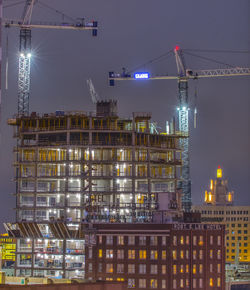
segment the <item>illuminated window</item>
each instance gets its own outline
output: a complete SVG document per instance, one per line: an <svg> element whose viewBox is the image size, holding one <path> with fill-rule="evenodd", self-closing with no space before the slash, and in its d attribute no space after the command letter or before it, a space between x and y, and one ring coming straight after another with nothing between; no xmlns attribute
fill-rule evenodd
<svg viewBox="0 0 250 290"><path fill-rule="evenodd" d="M202 274L203 272L203 265L201 263L199 266L199 273Z"/></svg>
<svg viewBox="0 0 250 290"><path fill-rule="evenodd" d="M166 274L166 265L162 265L162 274Z"/></svg>
<svg viewBox="0 0 250 290"><path fill-rule="evenodd" d="M146 264L139 264L139 274L146 274Z"/></svg>
<svg viewBox="0 0 250 290"><path fill-rule="evenodd" d="M190 241L189 236L186 236L186 244L189 245Z"/></svg>
<svg viewBox="0 0 250 290"><path fill-rule="evenodd" d="M139 279L139 288L146 288L146 279Z"/></svg>
<svg viewBox="0 0 250 290"><path fill-rule="evenodd" d="M128 259L135 259L135 250L128 250Z"/></svg>
<svg viewBox="0 0 250 290"><path fill-rule="evenodd" d="M98 238L99 244L102 244L102 236L99 236Z"/></svg>
<svg viewBox="0 0 250 290"><path fill-rule="evenodd" d="M173 274L177 274L177 265L173 265Z"/></svg>
<svg viewBox="0 0 250 290"><path fill-rule="evenodd" d="M186 273L189 273L189 266L190 265L186 264Z"/></svg>
<svg viewBox="0 0 250 290"><path fill-rule="evenodd" d="M180 239L180 244L183 245L184 243L184 236L181 236Z"/></svg>
<svg viewBox="0 0 250 290"><path fill-rule="evenodd" d="M150 279L150 288L157 288L157 280L155 279Z"/></svg>
<svg viewBox="0 0 250 290"><path fill-rule="evenodd" d="M210 236L210 245L213 245L213 236Z"/></svg>
<svg viewBox="0 0 250 290"><path fill-rule="evenodd" d="M128 245L134 245L135 243L135 236L128 236Z"/></svg>
<svg viewBox="0 0 250 290"><path fill-rule="evenodd" d="M139 236L139 245L146 245L146 236Z"/></svg>
<svg viewBox="0 0 250 290"><path fill-rule="evenodd" d="M180 258L183 259L184 259L184 251L182 249L180 252Z"/></svg>
<svg viewBox="0 0 250 290"><path fill-rule="evenodd" d="M193 236L193 245L197 245L197 237L195 236Z"/></svg>
<svg viewBox="0 0 250 290"><path fill-rule="evenodd" d="M193 252L193 260L196 260L197 256L197 251L195 249Z"/></svg>
<svg viewBox="0 0 250 290"><path fill-rule="evenodd" d="M189 279L186 279L186 288L189 288Z"/></svg>
<svg viewBox="0 0 250 290"><path fill-rule="evenodd" d="M180 279L180 288L184 288L184 279Z"/></svg>
<svg viewBox="0 0 250 290"><path fill-rule="evenodd" d="M177 251L175 250L174 249L172 253L173 255L173 259L176 260L177 258Z"/></svg>
<svg viewBox="0 0 250 290"><path fill-rule="evenodd" d="M203 279L201 277L199 280L199 288L203 288Z"/></svg>
<svg viewBox="0 0 250 290"><path fill-rule="evenodd" d="M173 289L177 289L177 282L175 278L173 281Z"/></svg>
<svg viewBox="0 0 250 290"><path fill-rule="evenodd" d="M124 273L124 264L117 264L117 273Z"/></svg>
<svg viewBox="0 0 250 290"><path fill-rule="evenodd" d="M163 250L162 253L162 260L166 260L166 250Z"/></svg>
<svg viewBox="0 0 250 290"><path fill-rule="evenodd" d="M203 236L200 236L199 239L199 246L203 246L204 242L203 240Z"/></svg>
<svg viewBox="0 0 250 290"><path fill-rule="evenodd" d="M165 247L166 243L166 237L164 235L162 238L162 245L164 245Z"/></svg>
<svg viewBox="0 0 250 290"><path fill-rule="evenodd" d="M221 264L218 264L217 267L217 272L220 273L221 273Z"/></svg>
<svg viewBox="0 0 250 290"><path fill-rule="evenodd" d="M220 287L221 285L221 278L218 277L217 280L217 287Z"/></svg>
<svg viewBox="0 0 250 290"><path fill-rule="evenodd" d="M106 244L108 245L112 245L113 243L113 236L109 235L107 235L106 238Z"/></svg>
<svg viewBox="0 0 250 290"><path fill-rule="evenodd" d="M199 259L202 260L203 258L203 250L199 250Z"/></svg>
<svg viewBox="0 0 250 290"><path fill-rule="evenodd" d="M129 278L128 281L128 288L135 288L135 279L131 278Z"/></svg>
<svg viewBox="0 0 250 290"><path fill-rule="evenodd" d="M197 270L197 267L195 263L193 266L193 274L196 274Z"/></svg>
<svg viewBox="0 0 250 290"><path fill-rule="evenodd" d="M111 249L107 250L106 251L106 258L111 259L113 259L113 250L109 250Z"/></svg>
<svg viewBox="0 0 250 290"><path fill-rule="evenodd" d="M117 250L117 259L124 259L124 250Z"/></svg>
<svg viewBox="0 0 250 290"><path fill-rule="evenodd" d="M118 236L117 239L117 244L120 245L124 245L124 236Z"/></svg>
<svg viewBox="0 0 250 290"><path fill-rule="evenodd" d="M218 236L217 239L217 245L220 246L221 244L221 236Z"/></svg>
<svg viewBox="0 0 250 290"><path fill-rule="evenodd" d="M173 236L173 245L176 246L177 246L177 236Z"/></svg>
<svg viewBox="0 0 250 290"><path fill-rule="evenodd" d="M135 272L135 264L128 264L128 273L130 274L134 274Z"/></svg>
<svg viewBox="0 0 250 290"><path fill-rule="evenodd" d="M193 281L193 288L196 288L196 278L194 278Z"/></svg>
<svg viewBox="0 0 250 290"><path fill-rule="evenodd" d="M166 280L164 278L162 281L162 289L166 289Z"/></svg>
<svg viewBox="0 0 250 290"><path fill-rule="evenodd" d="M150 265L150 274L157 274L158 270L157 269L157 265Z"/></svg>
<svg viewBox="0 0 250 290"><path fill-rule="evenodd" d="M186 250L186 259L189 259L189 250Z"/></svg>
<svg viewBox="0 0 250 290"><path fill-rule="evenodd" d="M155 250L151 250L150 253L150 259L153 260L157 260L158 258L158 252Z"/></svg>
<svg viewBox="0 0 250 290"><path fill-rule="evenodd" d="M180 265L180 273L184 273L184 265Z"/></svg>
<svg viewBox="0 0 250 290"><path fill-rule="evenodd" d="M210 250L209 255L211 260L212 258L213 260L213 250Z"/></svg>
<svg viewBox="0 0 250 290"><path fill-rule="evenodd" d="M93 253L92 248L89 247L88 250L88 258L91 259L92 259L92 255Z"/></svg>
<svg viewBox="0 0 250 290"><path fill-rule="evenodd" d="M210 277L209 282L210 287L213 287L213 278L211 278Z"/></svg>
<svg viewBox="0 0 250 290"><path fill-rule="evenodd" d="M106 273L113 273L113 264L106 264Z"/></svg>
<svg viewBox="0 0 250 290"><path fill-rule="evenodd" d="M156 246L157 244L157 237L155 236L151 236L150 239L150 245L152 246Z"/></svg>
<svg viewBox="0 0 250 290"><path fill-rule="evenodd" d="M98 257L101 258L103 257L103 253L102 249L99 249L98 253Z"/></svg>
<svg viewBox="0 0 250 290"><path fill-rule="evenodd" d="M139 250L139 258L142 259L146 259L146 250Z"/></svg>
<svg viewBox="0 0 250 290"><path fill-rule="evenodd" d="M217 259L221 259L221 250L218 250L217 253Z"/></svg>

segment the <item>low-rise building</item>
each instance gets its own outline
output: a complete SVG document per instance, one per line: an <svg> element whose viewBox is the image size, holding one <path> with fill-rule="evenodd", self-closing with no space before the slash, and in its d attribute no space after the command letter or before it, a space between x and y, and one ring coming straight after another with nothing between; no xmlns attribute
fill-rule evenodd
<svg viewBox="0 0 250 290"><path fill-rule="evenodd" d="M85 278L93 280L126 281L128 288L143 289L225 289L225 267L224 226L218 225L191 224L183 223L177 223L175 224L93 224L89 229L89 239L86 233L85 262Z"/></svg>

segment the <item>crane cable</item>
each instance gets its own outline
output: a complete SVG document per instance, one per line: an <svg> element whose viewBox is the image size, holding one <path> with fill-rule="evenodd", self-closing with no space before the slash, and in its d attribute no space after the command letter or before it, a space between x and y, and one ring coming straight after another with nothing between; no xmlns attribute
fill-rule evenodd
<svg viewBox="0 0 250 290"><path fill-rule="evenodd" d="M133 68L134 69L131 69L127 72L129 73L133 72L140 68L144 67L149 64L151 64L160 60L160 59L167 58L169 57L172 52L173 54L173 50L172 49L167 52L163 54L158 57L152 59L143 64Z"/></svg>

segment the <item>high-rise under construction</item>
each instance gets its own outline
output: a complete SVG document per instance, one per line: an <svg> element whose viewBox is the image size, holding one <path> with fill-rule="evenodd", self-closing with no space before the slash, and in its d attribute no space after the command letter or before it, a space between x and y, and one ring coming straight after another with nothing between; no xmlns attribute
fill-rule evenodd
<svg viewBox="0 0 250 290"><path fill-rule="evenodd" d="M170 132L159 132L151 119L151 115L147 113L133 113L133 118L119 118L117 112L117 103L113 101L102 101L97 103L96 113L58 111L54 113L40 115L33 113L28 116L19 116L13 119L9 119L8 123L14 127L14 135L17 139L17 145L14 149L16 157L15 167L16 171L16 221L22 231L26 231L39 232L41 237L36 241L18 241L17 246L17 257L16 270L19 275L27 274L45 276L54 269L55 276L60 276L69 277L74 274L64 274L69 264L69 271L75 271L84 260L80 237L74 240L71 234L83 222L148 222L152 221L154 213L158 211L178 212L181 206L176 193L181 167L181 152L179 148L179 140L182 136L175 131L173 125ZM51 231L58 240L44 240L45 236L50 237ZM62 228L56 228L52 223L60 223ZM64 237L68 237L69 241L63 242ZM73 250L74 256L69 257Z"/></svg>

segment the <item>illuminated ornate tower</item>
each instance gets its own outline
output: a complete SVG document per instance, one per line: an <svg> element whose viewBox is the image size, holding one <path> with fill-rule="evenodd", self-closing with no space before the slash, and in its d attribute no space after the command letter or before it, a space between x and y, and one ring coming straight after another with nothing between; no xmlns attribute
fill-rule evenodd
<svg viewBox="0 0 250 290"><path fill-rule="evenodd" d="M228 187L228 180L223 179L223 177L222 170L220 166L218 166L217 173L217 177L215 180L211 179L210 182L210 189L206 191L205 192L205 204L220 205L233 205L233 199L234 193L233 191L229 192Z"/></svg>

